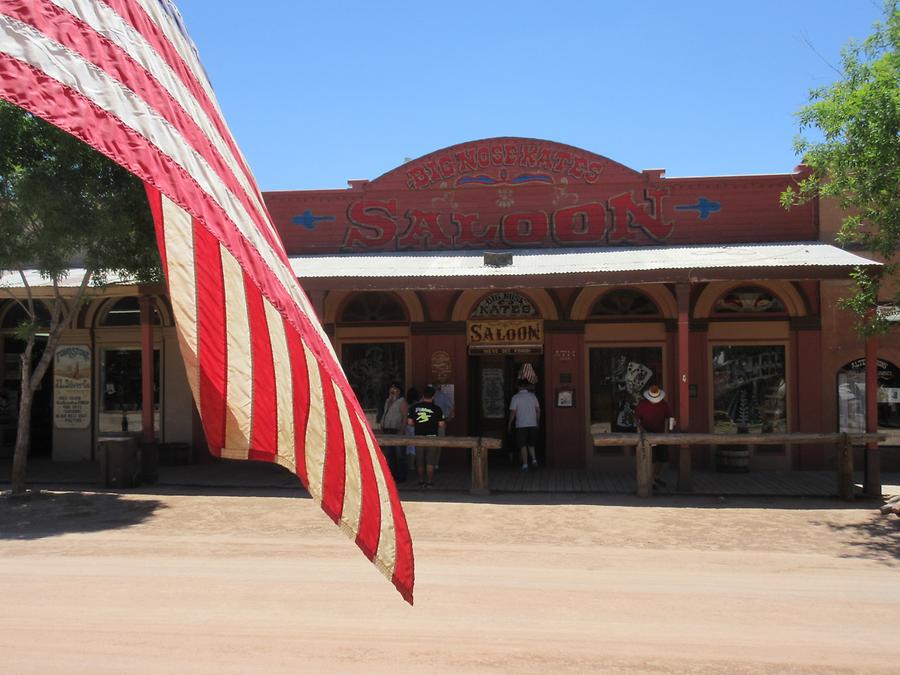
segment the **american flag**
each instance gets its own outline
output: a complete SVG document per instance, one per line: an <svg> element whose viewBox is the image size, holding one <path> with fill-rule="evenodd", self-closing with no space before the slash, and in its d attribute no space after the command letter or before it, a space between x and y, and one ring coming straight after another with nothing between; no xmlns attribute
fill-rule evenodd
<svg viewBox="0 0 900 675"><path fill-rule="evenodd" d="M187 375L212 453L223 457L273 461L297 473L312 497L412 604L414 578L412 543L395 486L369 426L309 302L295 278L254 179L226 125L195 48L174 5L167 0L0 0L0 96L78 137L142 179L146 184Z"/></svg>

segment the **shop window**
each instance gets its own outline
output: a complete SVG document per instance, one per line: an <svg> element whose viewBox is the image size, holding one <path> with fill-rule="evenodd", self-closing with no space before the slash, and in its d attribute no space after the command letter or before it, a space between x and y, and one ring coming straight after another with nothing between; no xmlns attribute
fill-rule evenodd
<svg viewBox="0 0 900 675"><path fill-rule="evenodd" d="M471 318L506 318L537 317L538 313L530 299L519 293L508 291L503 291L490 294L481 299L471 314Z"/></svg>
<svg viewBox="0 0 900 675"><path fill-rule="evenodd" d="M405 344L398 342L387 342L383 343L345 343L342 348L342 365L350 384L367 416L372 422L387 396L389 385L393 380L404 384L405 362Z"/></svg>
<svg viewBox="0 0 900 675"><path fill-rule="evenodd" d="M839 431L849 433L864 433L866 429L865 391L866 387L866 358L861 358L847 364L838 372L838 403ZM877 364L878 396L878 428L883 429L900 428L900 372L893 363L878 359Z"/></svg>
<svg viewBox="0 0 900 675"><path fill-rule="evenodd" d="M592 429L597 431L628 432L635 431L634 409L643 393L650 384L662 384L662 349L657 347L613 347L609 348L593 348L589 349L590 373L590 400Z"/></svg>
<svg viewBox="0 0 900 675"><path fill-rule="evenodd" d="M110 303L104 311L99 322L99 326L109 327L140 326L140 309L138 297L124 297L116 301ZM154 303L152 315L152 325L161 325L159 312Z"/></svg>
<svg viewBox="0 0 900 675"><path fill-rule="evenodd" d="M714 314L770 314L785 313L785 308L780 299L764 288L752 286L737 287L726 293L717 300L714 306Z"/></svg>
<svg viewBox="0 0 900 675"><path fill-rule="evenodd" d="M761 346L722 346L713 348L714 416L714 433L778 433L787 431L785 366L785 347L777 345Z"/></svg>
<svg viewBox="0 0 900 675"><path fill-rule="evenodd" d="M365 292L354 294L346 304L341 315L340 321L349 323L356 322L394 322L407 320L405 309L395 296L386 293L374 292Z"/></svg>
<svg viewBox="0 0 900 675"><path fill-rule="evenodd" d="M100 407L98 425L98 432L142 431L142 356L140 348L122 347L101 350L100 377ZM159 432L160 386L160 349L154 349L153 360L153 388L154 430Z"/></svg>
<svg viewBox="0 0 900 675"><path fill-rule="evenodd" d="M631 289L617 289L604 294L594 305L591 310L591 316L656 316L660 314L656 304L644 294Z"/></svg>

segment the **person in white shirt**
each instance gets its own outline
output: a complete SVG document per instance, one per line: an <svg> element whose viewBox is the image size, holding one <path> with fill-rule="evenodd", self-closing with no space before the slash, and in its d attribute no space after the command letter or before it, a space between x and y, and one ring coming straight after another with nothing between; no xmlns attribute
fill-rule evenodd
<svg viewBox="0 0 900 675"><path fill-rule="evenodd" d="M509 408L510 412L508 427L510 431L515 427L516 445L520 450L522 465L522 471L527 471L529 467L528 461L530 456L532 470L538 467L535 450L540 412L540 405L536 396L529 389L527 380L518 380L519 391L512 397Z"/></svg>

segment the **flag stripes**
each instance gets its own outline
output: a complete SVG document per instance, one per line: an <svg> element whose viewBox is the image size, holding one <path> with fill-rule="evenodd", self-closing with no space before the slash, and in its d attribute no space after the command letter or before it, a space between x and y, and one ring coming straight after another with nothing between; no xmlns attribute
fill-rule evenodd
<svg viewBox="0 0 900 675"><path fill-rule="evenodd" d="M168 0L0 0L0 96L42 117L84 141L145 180L187 375L211 450L222 457L264 459L288 467L299 476L311 495L411 603L414 576L411 541L397 493L368 425L307 298L298 285L250 170L227 128L200 62L176 9Z"/></svg>

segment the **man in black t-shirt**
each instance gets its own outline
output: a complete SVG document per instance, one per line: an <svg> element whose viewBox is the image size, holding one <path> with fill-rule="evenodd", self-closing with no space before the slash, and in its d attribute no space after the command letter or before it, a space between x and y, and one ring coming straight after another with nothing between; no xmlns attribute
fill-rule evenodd
<svg viewBox="0 0 900 675"><path fill-rule="evenodd" d="M443 411L433 401L435 390L432 386L426 386L423 393L423 400L409 407L407 424L413 426L416 436L437 436L439 432L445 425ZM421 487L429 488L433 486L433 475L440 448L436 447L416 447L416 464Z"/></svg>

